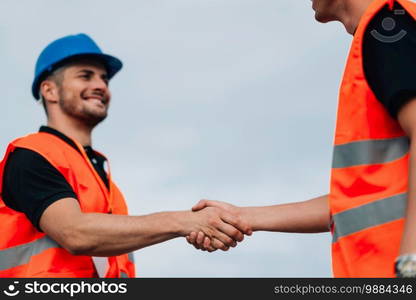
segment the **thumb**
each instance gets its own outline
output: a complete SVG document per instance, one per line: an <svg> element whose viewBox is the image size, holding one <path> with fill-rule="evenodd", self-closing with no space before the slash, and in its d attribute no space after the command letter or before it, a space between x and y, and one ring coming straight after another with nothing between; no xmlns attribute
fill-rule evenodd
<svg viewBox="0 0 416 300"><path fill-rule="evenodd" d="M201 210L206 207L208 206L208 201L204 199L202 200L200 200L197 204L192 207L192 211L197 211Z"/></svg>

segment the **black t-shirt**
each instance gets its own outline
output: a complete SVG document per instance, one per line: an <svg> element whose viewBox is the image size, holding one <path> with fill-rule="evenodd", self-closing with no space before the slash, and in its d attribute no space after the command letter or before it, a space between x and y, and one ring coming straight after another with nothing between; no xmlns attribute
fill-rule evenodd
<svg viewBox="0 0 416 300"><path fill-rule="evenodd" d="M363 46L363 61L365 74L368 82L377 99L382 103L393 118L396 118L399 111L407 102L416 96L416 23L412 17L396 2L394 10L390 10L386 5L372 20L366 30Z"/></svg>
<svg viewBox="0 0 416 300"><path fill-rule="evenodd" d="M33 151L22 148L18 148L10 154L5 167L3 179L3 189L2 198L7 206L17 211L23 212L40 232L39 221L42 214L48 206L58 200L68 197L78 199L72 188L61 173L54 167L41 155ZM101 178L108 188L108 179L104 167L105 158L96 153L90 146L85 146L84 148L92 164ZM39 131L53 134L66 142L79 151L74 142L66 136L58 131L46 126L42 126Z"/></svg>

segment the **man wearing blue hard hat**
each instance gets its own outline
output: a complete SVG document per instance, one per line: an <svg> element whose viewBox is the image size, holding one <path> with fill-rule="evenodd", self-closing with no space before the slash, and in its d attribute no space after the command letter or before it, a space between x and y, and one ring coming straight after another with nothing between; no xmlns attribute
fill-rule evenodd
<svg viewBox="0 0 416 300"><path fill-rule="evenodd" d="M91 135L94 127L106 118L111 97L108 82L122 67L122 62L113 56L103 53L94 41L85 34L65 36L49 44L41 53L36 64L32 92L34 98L42 101L47 115L47 126L42 126L38 132L15 140L9 144L4 158L0 164L0 220L3 234L0 240L0 277L136 277L132 251L177 237L186 236L193 232L204 232L208 250L220 249L227 250L243 239L243 234L252 234L249 226L231 213L217 208L208 208L197 212L187 211L165 212L142 216L129 216L124 198L103 166L108 163L105 156L92 148Z"/></svg>

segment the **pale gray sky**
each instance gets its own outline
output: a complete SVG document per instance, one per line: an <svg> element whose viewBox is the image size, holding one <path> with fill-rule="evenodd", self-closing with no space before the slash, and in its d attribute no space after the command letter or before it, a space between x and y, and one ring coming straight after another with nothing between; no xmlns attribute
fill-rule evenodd
<svg viewBox="0 0 416 300"><path fill-rule="evenodd" d="M84 32L93 37L103 50L120 58L124 63L124 68L111 82L113 97L109 118L94 132L94 147L105 153L110 159L113 176L125 195L132 214L144 214L160 211L188 209L201 198L227 201L237 205L268 205L305 200L328 193L332 146L338 90L351 38L340 24L319 24L315 22L310 0L126 0L120 1L2 0L0 4L0 56L2 60L0 77L3 93L0 145L3 154L8 142L14 138L37 130L45 121L42 109L31 96L30 89L35 61L40 52L49 42L64 35ZM205 253L196 251L181 238L135 252L138 277L331 277L330 254L330 234L307 235L272 233L256 233L230 252Z"/></svg>

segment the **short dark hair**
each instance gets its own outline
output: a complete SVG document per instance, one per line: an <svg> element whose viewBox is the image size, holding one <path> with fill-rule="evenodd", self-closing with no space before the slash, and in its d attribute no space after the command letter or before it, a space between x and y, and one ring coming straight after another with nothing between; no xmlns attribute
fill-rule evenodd
<svg viewBox="0 0 416 300"><path fill-rule="evenodd" d="M41 83L46 80L48 80L52 81L56 83L58 87L62 87L61 86L63 79L63 72L66 68L66 66L64 65L54 70L50 73L45 75L45 78L40 81ZM47 105L46 107L46 102L42 94L42 92L40 88L39 90L39 98L42 103L42 105L47 116L48 116Z"/></svg>

